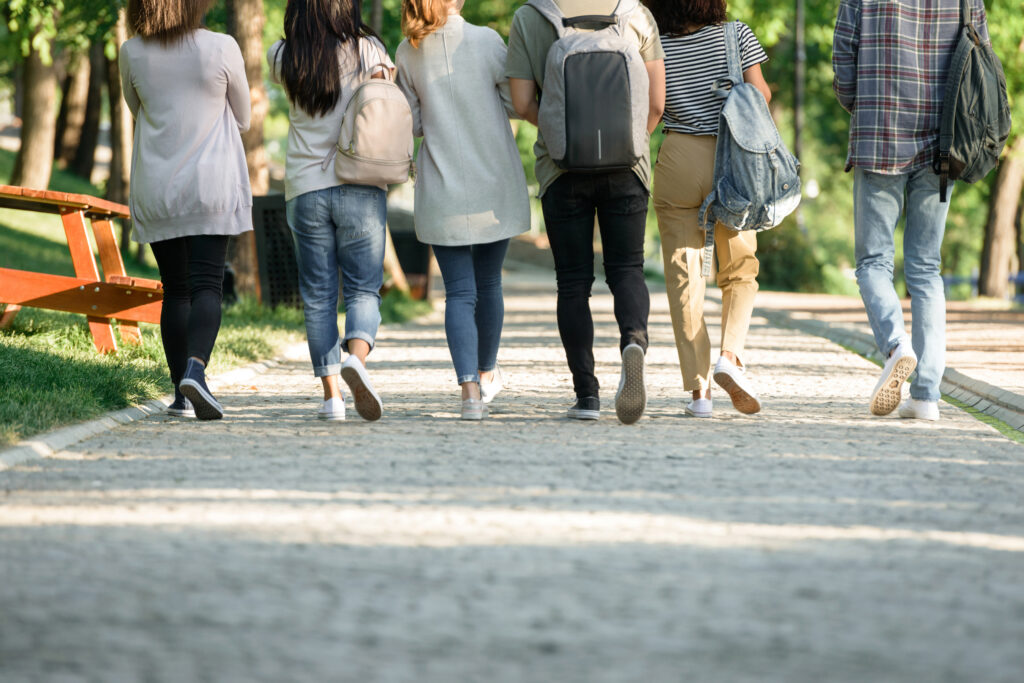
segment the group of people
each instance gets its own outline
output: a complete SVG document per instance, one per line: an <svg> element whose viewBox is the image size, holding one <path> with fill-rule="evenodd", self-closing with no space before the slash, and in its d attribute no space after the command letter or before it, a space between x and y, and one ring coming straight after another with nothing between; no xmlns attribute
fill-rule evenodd
<svg viewBox="0 0 1024 683"><path fill-rule="evenodd" d="M497 360L503 324L502 267L510 240L530 227L528 189L509 118L537 124L549 52L563 31L549 17L611 16L639 54L648 78L647 135L663 122L666 135L652 172L649 151L628 168L583 173L562 167L539 134L535 148L536 176L557 279L557 322L576 396L566 416L589 421L600 417L600 387L595 373L594 328L589 302L594 276L595 216L618 329L622 366L614 405L620 422L634 424L647 408L645 366L650 300L643 270L648 201L653 188L672 321L689 415L712 417L711 379L727 393L735 409L748 415L761 411L761 401L746 373L745 343L759 283L756 235L716 224L713 235L722 303L720 352L714 365L704 308L703 256L706 234L698 213L713 186L721 100L711 87L726 75L725 0L533 0L516 11L507 44L496 32L463 20L463 0L402 0L402 43L393 63L382 40L362 21L360 0L287 0L282 38L266 53L272 79L282 86L290 104L285 190L288 223L294 235L310 357L324 391L318 419L345 419L344 382L362 419L379 420L384 407L366 369L381 318L387 187L341 182L330 165L347 105L357 88L371 79L395 79L410 106L414 136L421 137L415 193L416 237L432 246L446 287L445 329L461 397L462 419L481 420L506 381ZM959 0L913 0L897 5L841 0L834 45L835 91L852 118L848 169L854 169L857 279L885 366L869 402L871 413L938 420L939 383L944 370L944 303L939 254L948 204L939 201L938 176L932 171L945 67L957 34ZM126 100L137 119L130 200L136 241L152 244L165 288L160 330L176 395L170 414L210 419L224 416L204 377L220 324L222 274L229 237L251 229L251 195L241 134L250 124L249 88L240 50L232 38L202 28L210 0L128 0L128 23L134 35L121 49L120 66ZM749 26L737 22L742 78L772 99L760 67L768 57ZM906 209L904 248L906 280L913 308L913 334L908 337L893 279L895 226ZM983 2L971 0L973 18L987 41ZM337 327L339 270L345 309L344 335ZM909 401L900 406L903 384L916 368Z"/></svg>

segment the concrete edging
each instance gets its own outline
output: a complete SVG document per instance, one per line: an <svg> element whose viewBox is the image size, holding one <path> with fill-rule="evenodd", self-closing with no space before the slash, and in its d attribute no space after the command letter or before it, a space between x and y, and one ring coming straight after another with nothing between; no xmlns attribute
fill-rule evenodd
<svg viewBox="0 0 1024 683"><path fill-rule="evenodd" d="M1024 397L973 378L953 368L946 368L941 388L944 393L973 408L998 419L1024 434ZM871 335L842 325L808 318L799 318L785 311L758 309L761 314L775 324L796 329L846 346L865 356L882 360Z"/></svg>
<svg viewBox="0 0 1024 683"><path fill-rule="evenodd" d="M80 441L112 429L164 411L173 400L173 395L167 395L148 402L109 412L99 417L86 422L60 428L27 438L0 452L0 472L28 461L52 456ZM212 388L245 382L280 364L294 346L305 348L306 342L300 342L280 348L273 359L257 362L208 378Z"/></svg>

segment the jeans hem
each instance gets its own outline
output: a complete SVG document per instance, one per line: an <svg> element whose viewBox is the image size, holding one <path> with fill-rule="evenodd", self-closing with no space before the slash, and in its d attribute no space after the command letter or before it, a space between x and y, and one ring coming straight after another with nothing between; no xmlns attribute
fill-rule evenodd
<svg viewBox="0 0 1024 683"><path fill-rule="evenodd" d="M356 332L347 333L341 344L341 349L347 353L350 353L349 348L349 341L356 339L364 341L370 346L371 352L375 346L375 340L373 336L366 332L358 331Z"/></svg>
<svg viewBox="0 0 1024 683"><path fill-rule="evenodd" d="M337 364L333 364L321 366L314 365L314 376L319 378L340 375L342 365L338 362Z"/></svg>
<svg viewBox="0 0 1024 683"><path fill-rule="evenodd" d="M469 382L474 382L478 384L480 383L479 375L475 374L470 375L458 376L457 381L460 385Z"/></svg>

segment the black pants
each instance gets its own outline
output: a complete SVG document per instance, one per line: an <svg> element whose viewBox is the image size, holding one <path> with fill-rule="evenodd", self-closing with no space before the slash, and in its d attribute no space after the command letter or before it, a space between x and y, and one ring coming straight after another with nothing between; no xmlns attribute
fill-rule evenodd
<svg viewBox="0 0 1024 683"><path fill-rule="evenodd" d="M643 271L648 192L633 171L600 174L565 173L549 187L542 199L545 223L555 262L558 294L557 315L560 334L578 397L598 396L599 384L594 372L594 328L589 303L594 276L594 218L596 213L601 235L606 279L614 298L614 312L620 334L620 350L635 342L646 351L648 344L647 330L650 302Z"/></svg>
<svg viewBox="0 0 1024 683"><path fill-rule="evenodd" d="M225 261L229 237L220 235L182 237L151 243L151 247L158 264L164 291L161 319L161 336L172 381L176 387L182 378L189 357L197 357L207 365L220 328L222 292Z"/></svg>

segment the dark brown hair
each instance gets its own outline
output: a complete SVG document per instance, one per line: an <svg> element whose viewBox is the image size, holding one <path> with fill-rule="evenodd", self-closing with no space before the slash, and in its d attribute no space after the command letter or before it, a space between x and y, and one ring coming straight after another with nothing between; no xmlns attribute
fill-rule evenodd
<svg viewBox="0 0 1024 683"><path fill-rule="evenodd" d="M166 46L178 42L188 34L202 26L206 13L213 4L215 0L127 0L127 23L130 32L146 40L155 40Z"/></svg>
<svg viewBox="0 0 1024 683"><path fill-rule="evenodd" d="M664 35L677 36L689 33L696 28L701 28L708 25L721 23L726 21L726 0L643 0L643 4L647 6L657 22L660 33Z"/></svg>
<svg viewBox="0 0 1024 683"><path fill-rule="evenodd" d="M379 38L373 30L362 21L361 0L288 0L284 17L285 38L274 55L280 64L281 79L290 101L311 116L323 116L336 106L342 88L338 51L344 44L353 46L355 55L359 54L358 43L359 37Z"/></svg>

